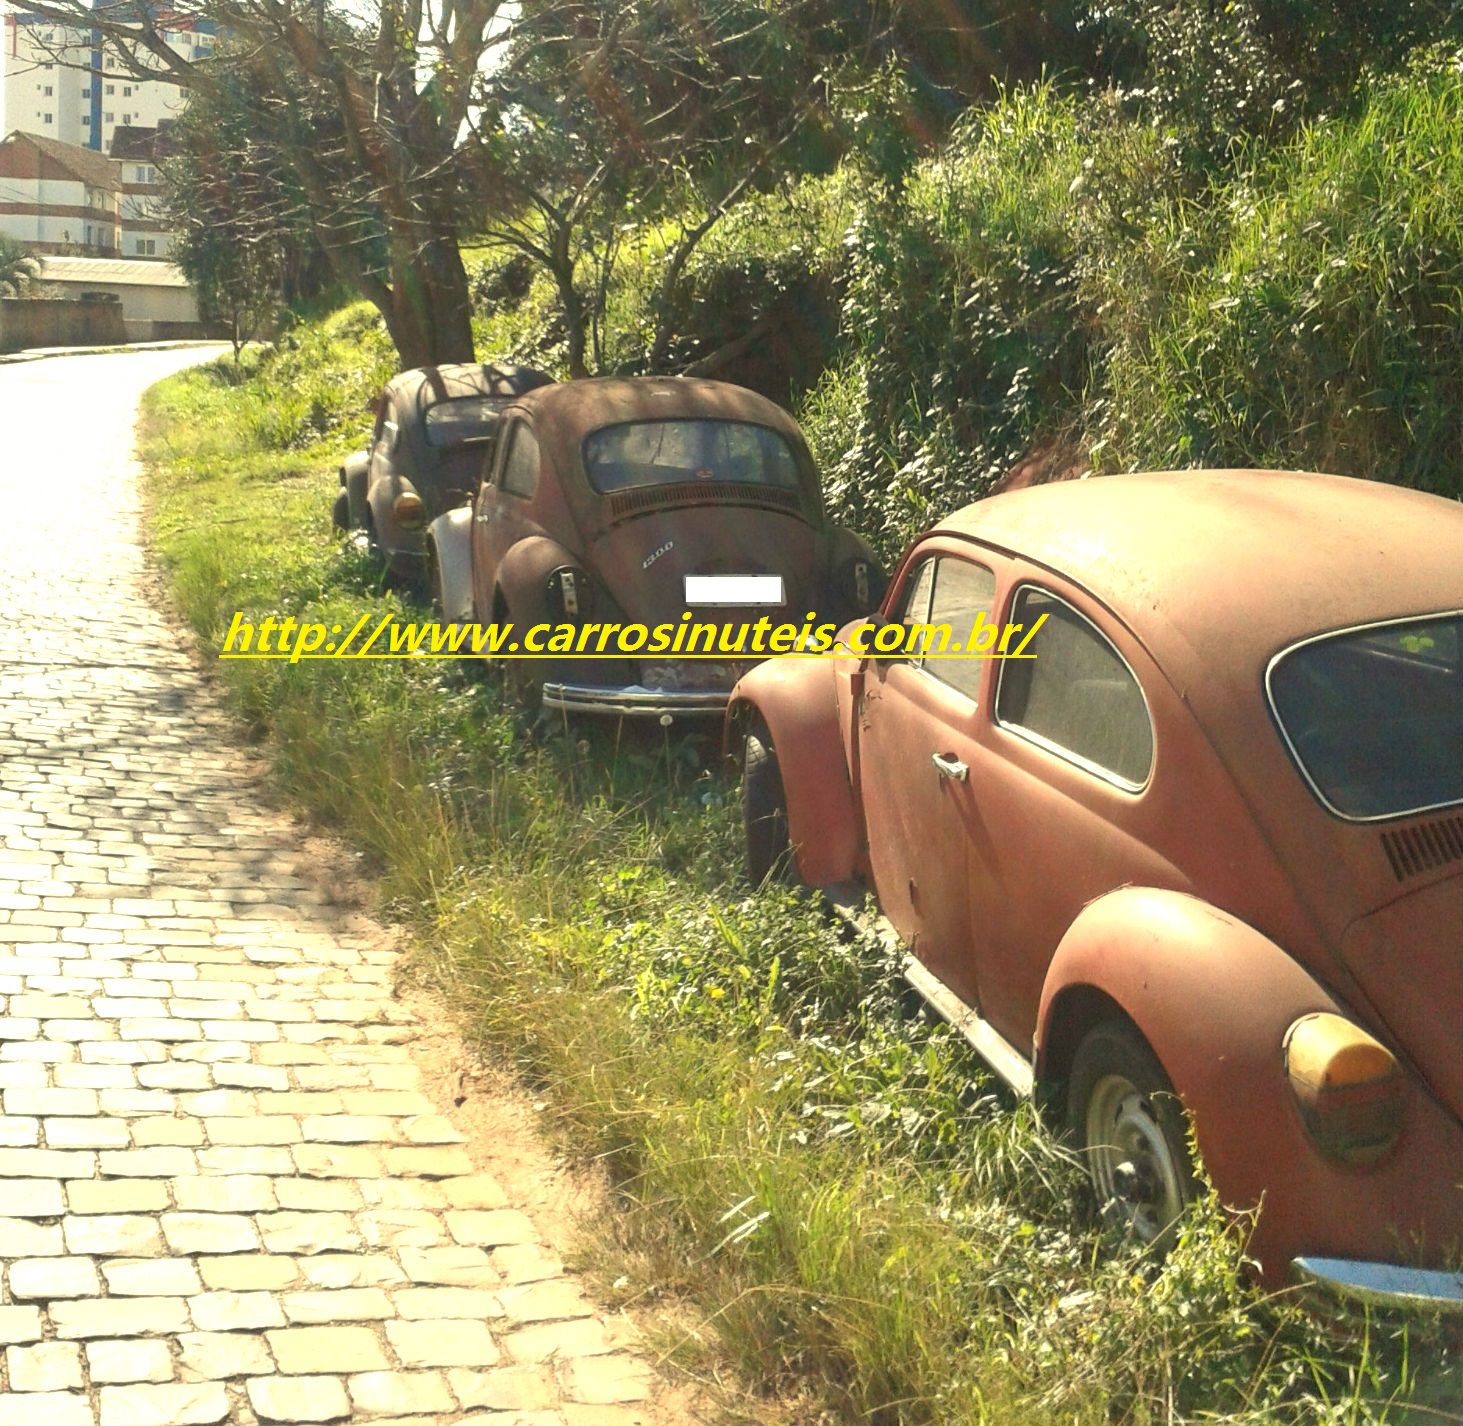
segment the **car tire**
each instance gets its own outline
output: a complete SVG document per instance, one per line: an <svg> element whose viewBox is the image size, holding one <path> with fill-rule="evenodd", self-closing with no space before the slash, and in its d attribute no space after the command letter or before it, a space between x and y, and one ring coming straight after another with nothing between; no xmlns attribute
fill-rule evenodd
<svg viewBox="0 0 1463 1426"><path fill-rule="evenodd" d="M342 488L338 493L333 504L332 517L333 526L338 532L347 533L351 529L349 496L347 491Z"/></svg>
<svg viewBox="0 0 1463 1426"><path fill-rule="evenodd" d="M1098 1023L1083 1038L1073 1059L1066 1095L1066 1125L1071 1141L1084 1158L1100 1216L1138 1242L1161 1253L1171 1246L1179 1216L1200 1191L1189 1146L1188 1124L1183 1105L1160 1062L1141 1035L1126 1021L1114 1019Z"/></svg>
<svg viewBox="0 0 1463 1426"><path fill-rule="evenodd" d="M748 729L743 740L742 763L742 807L748 877L753 885L759 886L772 879L784 882L797 882L795 865L791 854L785 793L776 752L765 724L757 722Z"/></svg>

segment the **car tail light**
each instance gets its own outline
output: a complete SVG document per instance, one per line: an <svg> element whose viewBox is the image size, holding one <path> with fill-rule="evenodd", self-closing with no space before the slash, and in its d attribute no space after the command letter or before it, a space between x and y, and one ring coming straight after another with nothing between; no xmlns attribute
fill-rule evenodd
<svg viewBox="0 0 1463 1426"><path fill-rule="evenodd" d="M419 526L423 523L425 516L424 504L416 493L404 492L395 497L392 508L395 519L404 527L410 528Z"/></svg>
<svg viewBox="0 0 1463 1426"><path fill-rule="evenodd" d="M1390 1151L1401 1132L1401 1111L1406 1085L1397 1061L1388 1049L1361 1028L1337 1014L1317 1013L1301 1017L1290 1026L1283 1043L1286 1071L1306 1128L1320 1149L1330 1157L1358 1167L1376 1163Z"/></svg>

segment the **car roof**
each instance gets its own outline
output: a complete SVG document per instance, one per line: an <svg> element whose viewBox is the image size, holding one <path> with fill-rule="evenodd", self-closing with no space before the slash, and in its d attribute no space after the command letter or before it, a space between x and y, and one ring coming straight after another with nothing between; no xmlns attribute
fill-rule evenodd
<svg viewBox="0 0 1463 1426"><path fill-rule="evenodd" d="M587 378L539 388L515 404L533 415L535 432L542 449L557 469L566 470L578 463L584 438L597 429L626 422L705 418L754 423L774 429L788 438L797 452L805 447L800 429L788 413L768 399L734 384L703 379L672 377Z"/></svg>
<svg viewBox="0 0 1463 1426"><path fill-rule="evenodd" d="M1237 674L1246 679L1274 653L1308 635L1393 618L1463 608L1463 503L1379 482L1319 474L1261 470L1219 470L1120 475L1057 483L1005 493L967 506L936 527L936 531L965 536L1047 567L1081 586L1117 614L1169 672L1193 676Z"/></svg>
<svg viewBox="0 0 1463 1426"><path fill-rule="evenodd" d="M392 378L388 385L394 397L404 404L416 404L420 410L441 400L474 395L512 397L551 383L554 378L532 368L504 363L453 363L405 370Z"/></svg>

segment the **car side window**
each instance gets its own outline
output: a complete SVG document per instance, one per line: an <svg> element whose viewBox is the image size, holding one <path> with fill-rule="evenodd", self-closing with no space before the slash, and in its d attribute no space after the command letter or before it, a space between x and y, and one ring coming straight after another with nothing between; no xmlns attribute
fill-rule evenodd
<svg viewBox="0 0 1463 1426"><path fill-rule="evenodd" d="M501 470L500 486L505 492L524 498L532 496L537 486L540 459L538 443L531 429L525 421L520 420L513 425Z"/></svg>
<svg viewBox="0 0 1463 1426"><path fill-rule="evenodd" d="M1042 589L1027 585L1018 592L1010 617L1028 636L1023 658L1004 661L996 701L998 723L1119 785L1135 790L1146 783L1153 763L1154 739L1151 716L1136 677L1111 642L1088 619L1063 600Z"/></svg>
<svg viewBox="0 0 1463 1426"><path fill-rule="evenodd" d="M961 558L946 556L937 561L929 621L937 629L947 625L949 632L949 649L941 651L936 643L919 661L927 673L973 700L977 698L979 683L986 658L977 653L955 655L953 651L964 648L978 619L992 620L996 583L994 572L986 566Z"/></svg>

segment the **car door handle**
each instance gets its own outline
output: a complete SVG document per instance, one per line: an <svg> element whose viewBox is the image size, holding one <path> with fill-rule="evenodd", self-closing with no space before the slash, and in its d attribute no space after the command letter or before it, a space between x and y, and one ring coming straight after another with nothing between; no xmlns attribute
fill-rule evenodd
<svg viewBox="0 0 1463 1426"><path fill-rule="evenodd" d="M968 765L953 756L934 753L931 757L931 761L942 777L948 778L962 782L967 780L969 771Z"/></svg>

